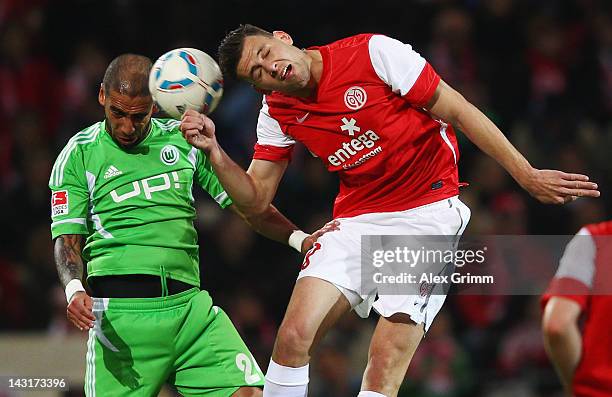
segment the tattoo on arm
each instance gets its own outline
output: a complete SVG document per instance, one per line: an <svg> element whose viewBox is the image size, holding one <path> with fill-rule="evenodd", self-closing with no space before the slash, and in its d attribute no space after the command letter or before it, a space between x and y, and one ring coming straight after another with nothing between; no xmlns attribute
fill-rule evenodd
<svg viewBox="0 0 612 397"><path fill-rule="evenodd" d="M61 235L56 239L54 247L54 255L57 269L60 280L63 284L65 286L73 279L81 280L83 276L83 262L81 257L81 253L83 237L82 235Z"/></svg>

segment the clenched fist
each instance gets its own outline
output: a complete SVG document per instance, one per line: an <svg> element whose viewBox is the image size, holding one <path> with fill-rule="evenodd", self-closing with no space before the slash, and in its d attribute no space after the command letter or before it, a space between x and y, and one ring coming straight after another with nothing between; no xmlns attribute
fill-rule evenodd
<svg viewBox="0 0 612 397"><path fill-rule="evenodd" d="M198 148L208 155L212 152L219 149L215 134L215 126L211 119L202 114L190 109L184 113L181 120L180 129L186 141L194 147Z"/></svg>

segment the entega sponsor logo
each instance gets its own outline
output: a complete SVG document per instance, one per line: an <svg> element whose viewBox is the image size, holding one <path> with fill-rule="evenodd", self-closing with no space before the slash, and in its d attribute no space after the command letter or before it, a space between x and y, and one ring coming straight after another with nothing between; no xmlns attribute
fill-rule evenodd
<svg viewBox="0 0 612 397"><path fill-rule="evenodd" d="M333 154L328 156L329 163L335 166L341 166L345 169L349 169L362 164L369 159L382 152L382 146L373 147L377 144L374 143L381 138L372 130L368 130L364 133L359 135L347 142L343 142L341 147L336 150ZM354 118L349 121L343 118L343 125L340 127L342 131L349 130L348 133L350 136L354 136L354 131L358 131L361 129L355 123ZM348 164L344 164L357 155L361 155L355 162ZM374 149L362 155L361 151L374 148Z"/></svg>

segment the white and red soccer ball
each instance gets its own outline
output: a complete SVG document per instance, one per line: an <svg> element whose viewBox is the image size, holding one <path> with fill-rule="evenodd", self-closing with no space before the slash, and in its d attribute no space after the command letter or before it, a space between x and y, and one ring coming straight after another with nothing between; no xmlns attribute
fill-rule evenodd
<svg viewBox="0 0 612 397"><path fill-rule="evenodd" d="M193 109L209 115L217 106L222 96L223 90L223 79L221 71L214 59L202 51L191 48L179 48L170 51L161 56L154 64L151 70L149 78L149 89L154 100L161 109L172 118L179 119L187 109Z"/></svg>

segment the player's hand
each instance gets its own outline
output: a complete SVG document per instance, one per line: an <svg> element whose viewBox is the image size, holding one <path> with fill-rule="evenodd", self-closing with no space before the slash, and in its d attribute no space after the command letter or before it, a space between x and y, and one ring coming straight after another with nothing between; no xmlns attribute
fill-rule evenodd
<svg viewBox="0 0 612 397"><path fill-rule="evenodd" d="M543 203L550 204L564 204L575 200L579 197L600 197L597 184L589 181L589 177L581 174L571 174L556 170L545 170L533 169L523 186L531 195Z"/></svg>
<svg viewBox="0 0 612 397"><path fill-rule="evenodd" d="M188 109L183 115L181 120L180 129L187 142L193 146L203 151L207 154L216 149L218 149L218 145L215 134L215 126L211 119L204 115L194 110Z"/></svg>
<svg viewBox="0 0 612 397"><path fill-rule="evenodd" d="M318 238L324 234L332 231L339 230L340 222L334 220L327 223L321 228L311 234L303 240L301 250L302 254L304 254L310 250L318 239Z"/></svg>
<svg viewBox="0 0 612 397"><path fill-rule="evenodd" d="M93 299L84 292L82 291L78 291L72 297L67 308L67 317L80 331L86 331L94 326L95 317L93 314Z"/></svg>

